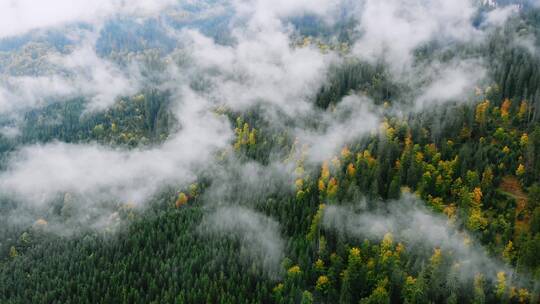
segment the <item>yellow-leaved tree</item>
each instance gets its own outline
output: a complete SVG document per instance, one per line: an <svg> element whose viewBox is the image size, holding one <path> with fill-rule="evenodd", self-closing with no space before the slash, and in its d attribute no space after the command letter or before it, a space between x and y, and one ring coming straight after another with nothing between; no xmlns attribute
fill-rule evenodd
<svg viewBox="0 0 540 304"><path fill-rule="evenodd" d="M507 97L503 102L500 109L501 113L501 117L506 121L507 119L508 121L509 115L510 108L512 103L511 102Z"/></svg>
<svg viewBox="0 0 540 304"><path fill-rule="evenodd" d="M487 122L487 112L489 108L490 103L487 99L485 101L478 104L476 108L475 115L475 121L479 124L481 129L484 130Z"/></svg>
<svg viewBox="0 0 540 304"><path fill-rule="evenodd" d="M185 193L181 192L180 192L177 199L175 204L177 208L178 208L184 205L188 202L188 197Z"/></svg>

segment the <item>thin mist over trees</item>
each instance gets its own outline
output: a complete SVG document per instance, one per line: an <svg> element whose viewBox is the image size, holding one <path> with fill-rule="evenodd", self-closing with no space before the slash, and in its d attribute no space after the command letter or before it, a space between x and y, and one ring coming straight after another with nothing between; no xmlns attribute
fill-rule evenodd
<svg viewBox="0 0 540 304"><path fill-rule="evenodd" d="M540 263L536 255L540 247L540 178L539 7L537 1L413 0L183 1L101 1L78 3L55 0L45 5L23 0L0 8L0 303L536 303L540 298Z"/></svg>

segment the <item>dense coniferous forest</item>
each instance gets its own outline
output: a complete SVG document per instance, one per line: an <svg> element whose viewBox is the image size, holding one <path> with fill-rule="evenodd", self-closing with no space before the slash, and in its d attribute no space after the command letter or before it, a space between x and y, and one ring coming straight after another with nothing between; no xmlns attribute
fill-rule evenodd
<svg viewBox="0 0 540 304"><path fill-rule="evenodd" d="M57 83L67 68L81 68L73 61L58 67L58 57L67 56L76 43L53 29L0 39L0 71L6 76L0 82L0 107L7 96L22 105L0 113L0 303L509 303L537 303L540 299L540 138L540 10L533 1L458 1L476 9L468 21L476 23L473 42L430 39L411 48L411 60L396 70L390 46L381 58L360 57L370 28L356 29L362 19L357 11L328 9L340 19L332 24L314 12L278 11L274 16L250 3L233 9L220 1L191 3L144 21L124 17L102 23L92 49L96 59L80 73L113 74L104 82L83 78L83 84L99 83L98 91L112 91L106 84L114 79L127 79L113 84L130 88L108 97L108 105L92 107L97 99L68 75L70 91ZM52 70L54 89L68 94L45 94L32 104L23 102L36 96L19 92L33 88L29 78L42 82ZM276 34L265 18L288 22ZM96 25L75 23L70 25L75 33ZM462 71L462 64L481 63L477 69ZM396 0L390 5L428 5ZM366 12L374 5L372 1L361 1ZM400 55L406 46L394 38ZM314 71L303 63L325 66ZM448 67L450 77L436 73ZM143 82L131 91L130 81ZM277 49L287 48L282 58ZM494 21L504 15L504 22Z"/></svg>

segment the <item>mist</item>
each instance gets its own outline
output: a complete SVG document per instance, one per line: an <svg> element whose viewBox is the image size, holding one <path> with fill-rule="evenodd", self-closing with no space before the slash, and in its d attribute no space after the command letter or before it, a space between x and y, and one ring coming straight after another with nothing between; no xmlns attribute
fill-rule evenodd
<svg viewBox="0 0 540 304"><path fill-rule="evenodd" d="M323 224L327 229L331 229L350 236L360 237L376 241L382 240L387 233L391 233L395 241L403 243L408 253L423 256L431 254L434 247L442 250L442 255L451 258L452 262L456 265L462 280L472 279L477 273L482 273L492 280L496 278L497 272L504 271L511 276L513 271L509 266L498 260L489 256L485 249L476 241L475 237L464 231L459 231L455 224L450 223L447 217L442 214L438 214L426 208L425 203L410 194L404 196L399 200L388 202L380 206L380 210L368 210L366 201L354 204L338 206L334 205L327 206L324 211Z"/></svg>
<svg viewBox="0 0 540 304"><path fill-rule="evenodd" d="M197 174L216 162L216 153L227 149L231 142L234 128L225 117L213 113L218 105L239 113L260 105L266 118L277 129L287 129L290 136L307 146L307 158L314 166L336 154L340 149L365 135L377 132L384 115L370 98L356 91L337 101L336 109L324 111L313 104L318 89L327 84L330 66L343 64L347 58L386 62L390 68L392 78L406 85L414 85L422 94L413 98L413 110L424 109L437 104L464 99L478 83L485 80L484 63L481 59L456 59L450 63L434 62L421 67L425 74L418 78L419 67L415 65L414 50L430 42L443 40L447 43L481 41L492 26L500 26L514 11L494 9L484 28L473 27L472 20L477 10L472 1L393 1L383 2L367 0L352 4L346 1L234 1L224 4L233 14L229 23L230 42L221 43L196 28L177 28L164 24L170 38L179 41L180 48L161 57L163 79L157 87L173 91L171 110L180 127L160 145L145 148L127 149L105 146L95 143L86 144L55 142L22 145L9 154L5 171L0 173L0 190L25 205L45 206L58 194L69 193L88 198L91 206L110 199L135 203L143 207L151 196L167 185L183 186L196 180ZM5 29L1 36L17 35L39 28L59 27L78 22L90 23L92 28L72 31L76 45L66 53L50 51L44 60L58 69L44 75L6 76L0 89L0 112L8 116L47 105L51 99L64 101L76 96L85 96L87 111L102 111L113 105L119 96L132 96L145 87L146 80L141 74L141 62L133 62L126 67L109 58L98 55L95 45L103 23L122 15L140 18L152 18L171 9L171 1L125 3L121 1L107 3L78 1L74 3L57 1L42 8L59 13L44 13L42 18L37 18L37 6L24 2L5 4ZM290 18L309 14L321 17L327 25L332 25L344 10L357 21L351 52L344 55L336 51L323 52L314 45L296 47L292 38L296 33ZM241 172L250 172L252 164L237 163ZM17 23L11 16L19 12L21 16ZM5 130L16 139L18 131ZM279 164L271 163L269 167L280 168ZM297 120L294 126L289 125L290 120ZM310 122L316 119L315 127Z"/></svg>
<svg viewBox="0 0 540 304"><path fill-rule="evenodd" d="M204 99L186 89L185 95L176 97L183 100L177 107L176 112L182 124L182 129L160 146L144 149L129 150L101 146L97 144L73 144L58 142L26 146L12 154L8 162L8 167L0 176L0 188L2 192L10 194L28 204L41 205L50 201L56 194L67 192L92 198L96 203L104 199L114 199L142 205L155 192L171 184L187 184L196 179L195 172L211 161L217 151L225 148L232 133L228 120L207 110L208 105Z"/></svg>
<svg viewBox="0 0 540 304"><path fill-rule="evenodd" d="M280 234L280 230L278 222L264 215L246 208L231 206L222 206L213 211L204 218L199 228L202 233L216 235L220 237L227 237L231 236L235 237L239 240L241 247L239 253L240 257L247 256L250 262L258 265L262 267L266 275L274 279L278 278L281 273L281 263L284 256L284 251L285 243Z"/></svg>
<svg viewBox="0 0 540 304"><path fill-rule="evenodd" d="M154 15L177 1L168 0L148 1L139 0L126 2L119 0L107 1L109 0L100 0L96 1L80 0L73 1L65 0L55 0L44 2L38 2L27 0L20 1L3 1L0 5L0 38L23 34L31 30L41 29L61 26L66 24L83 22L96 23L104 20L108 17L119 14L142 16Z"/></svg>
<svg viewBox="0 0 540 304"><path fill-rule="evenodd" d="M537 103L526 96L505 94L520 87L522 95L540 94L534 69L524 68L530 57L538 58L538 32L529 29L523 6L476 0L187 0L104 0L0 1L0 223L2 266L28 262L30 256L40 250L58 242L72 242L86 262L101 256L113 256L109 265L121 265L113 280L140 266L164 274L139 279L147 301L168 281L167 297L183 303L200 296L209 281L228 279L235 283L218 287L249 294L256 290L259 301L293 295L291 301L303 300L357 302L385 294L392 302L417 288L431 292L437 288L436 302L473 294L483 300L528 298L535 300L539 285L522 269L526 254L540 244L528 221L539 214L523 205L537 161L531 146L537 142L530 119ZM459 222L472 211L461 205L452 221L416 196L402 193L400 200L349 201L361 196L392 198L406 184L426 197L450 204L468 195L474 198L481 234L466 230L474 225ZM399 265L381 265L386 259L376 248L389 232L399 244ZM441 282L428 276L433 249L442 253ZM513 176L524 197L505 193L499 181ZM349 250L365 240L361 264L356 266ZM216 244L211 253L204 248L198 242ZM125 289L124 299L142 294ZM24 268L24 277L29 283L35 278ZM228 265L220 262L223 257L238 259ZM311 238L316 227L325 237ZM489 162L505 158L510 166ZM472 104L492 98L478 109ZM236 287L239 277L246 286ZM201 266L210 259L211 267Z"/></svg>

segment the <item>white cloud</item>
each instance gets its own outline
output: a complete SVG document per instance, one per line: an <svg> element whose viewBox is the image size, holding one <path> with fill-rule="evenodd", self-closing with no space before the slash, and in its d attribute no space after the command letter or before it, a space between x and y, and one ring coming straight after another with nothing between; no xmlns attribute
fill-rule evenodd
<svg viewBox="0 0 540 304"><path fill-rule="evenodd" d="M467 100L474 92L475 87L486 77L487 71L482 61L469 59L470 60L458 60L447 63L434 62L417 73L426 75L432 79L427 80L427 84L419 89L420 94L416 99L415 108L420 110L430 106L450 101L455 101L462 102ZM423 78L421 75L419 78Z"/></svg>
<svg viewBox="0 0 540 304"><path fill-rule="evenodd" d="M329 159L337 154L346 145L359 138L376 130L379 125L380 119L379 114L372 109L373 103L370 99L364 96L351 95L344 98L336 107L334 111L321 113L321 116L318 121L323 128L316 130L299 128L295 132L300 142L307 144L308 149L307 154L310 160L317 162Z"/></svg>
<svg viewBox="0 0 540 304"><path fill-rule="evenodd" d="M7 171L0 173L0 189L5 193L11 194L29 204L42 205L47 203L59 193L68 192L87 197L94 198L96 203L103 199L112 198L123 201L134 201L142 204L146 199L164 186L187 183L195 179L194 173L198 166L203 166L211 160L217 149L226 147L232 132L226 119L209 112L207 101L186 89L176 113L183 128L163 145L146 150L122 150L103 147L96 145L57 143L27 146L12 156Z"/></svg>
<svg viewBox="0 0 540 304"><path fill-rule="evenodd" d="M472 26L472 19L476 10L471 0L457 0L453 1L439 0L390 0L386 1L372 0L366 0L357 8L359 19L358 30L362 35L353 48L354 53L366 59L377 60L383 57L398 72L411 66L413 58L413 52L417 47L434 39L447 43L453 41L468 41L479 36L480 32Z"/></svg>
<svg viewBox="0 0 540 304"><path fill-rule="evenodd" d="M280 267L284 254L285 243L280 234L278 222L257 212L241 207L231 206L233 207L220 207L205 217L199 227L202 232L220 235L232 235L237 236L241 243L240 254L247 254L252 261L262 266L268 276L273 278L277 278L281 271Z"/></svg>
<svg viewBox="0 0 540 304"><path fill-rule="evenodd" d="M83 31L78 33L80 41L78 45L67 54L51 51L41 56L42 65L46 65L50 68L45 69L38 75L4 75L0 80L0 114L8 114L22 110L45 106L52 101L60 101L74 97L86 97L89 101L86 107L90 110L102 110L113 104L118 96L132 95L140 90L142 77L136 67L139 62L130 62L131 66L127 68L121 68L110 60L98 56L94 47L97 37L96 33Z"/></svg>
<svg viewBox="0 0 540 304"><path fill-rule="evenodd" d="M370 107L371 101L365 97L349 96L339 102L333 112L317 109L312 102L314 96L326 79L329 66L342 60L334 53L323 54L315 47L294 48L291 38L292 30L281 18L310 13L331 17L339 8L339 1L276 1L233 1L236 14L231 30L234 43L222 45L194 30L186 30L172 34L184 43L188 63L178 66L170 64L163 73L167 79L162 85L180 97L173 100L174 113L183 128L162 145L144 150L121 150L101 146L58 143L26 146L12 154L7 171L0 173L0 190L10 193L29 204L44 205L58 193L71 192L99 200L109 198L142 202L164 185L185 183L194 180L197 169L213 161L212 152L228 146L232 133L231 126L224 120L213 115L212 108L217 104L223 104L234 110L244 110L256 104L268 106L260 113L275 126L290 128L275 112L296 123L289 131L303 143L308 143L310 160L318 161L329 158L345 145L363 135L377 129L381 115ZM353 55L376 60L384 57L399 74L414 77L418 71L412 68L412 51L432 39L467 41L482 35L470 22L475 11L469 0L444 1L398 0L379 1L364 0L356 8L360 23L357 28L362 35L353 48ZM50 98L83 95L91 100L90 109L102 109L112 104L116 96L134 94L141 86L142 78L136 69L127 71L95 54L95 36L89 35L68 55L53 54L47 59L68 72L69 76L59 73L35 77L26 76L8 77L0 88L0 114L42 105ZM70 1L54 0L47 5L24 0L0 4L0 36L19 33L35 28L54 26L77 21L95 21L114 14L136 14L157 13L171 1ZM428 85L417 89L423 93L417 101L420 106L460 97L483 76L471 67L459 62L454 64L426 68ZM193 79L203 79L205 84L198 93L186 88ZM320 129L315 130L303 121L316 118ZM20 23L10 16L4 21L1 16L19 14ZM32 18L40 7L44 9L36 20ZM260 168L247 168L260 173Z"/></svg>
<svg viewBox="0 0 540 304"><path fill-rule="evenodd" d="M275 105L289 114L309 109L308 99L323 81L326 69L333 55L323 55L317 49L307 48L292 48L290 39L287 32L277 30L261 31L253 35L238 31L235 36L238 42L235 46L222 46L194 31L185 32L186 39L190 41L194 64L204 70L218 72L208 76L214 86L213 93L223 102L235 109L241 109L251 106L257 102L262 102Z"/></svg>
<svg viewBox="0 0 540 304"><path fill-rule="evenodd" d="M0 81L0 114L8 114L21 109L37 107L45 104L47 99L59 96L68 96L74 93L73 89L65 79L59 76L54 75L52 76L39 76L35 77L27 76L7 77Z"/></svg>
<svg viewBox="0 0 540 304"><path fill-rule="evenodd" d="M396 242L403 242L408 251L413 254L429 255L432 248L441 248L444 256L451 256L457 264L462 277L467 280L472 278L479 272L486 274L490 279L495 279L497 272L504 270L508 273L513 273L511 269L499 261L490 257L480 245L474 242L474 238L465 232L461 232L449 225L446 217L432 212L425 207L424 203L411 196L406 196L400 200L387 203L385 210L365 210L365 203L354 206L327 206L324 213L323 224L327 228L358 237L363 237L370 239L381 240L387 233L391 233Z"/></svg>
<svg viewBox="0 0 540 304"><path fill-rule="evenodd" d="M508 5L510 6L505 6L494 9L489 12L488 12L484 25L491 26L500 26L504 24L512 15L514 15L519 12L519 8L518 7L513 5Z"/></svg>
<svg viewBox="0 0 540 304"><path fill-rule="evenodd" d="M169 5L176 3L176 0L133 0L129 1L123 0L48 0L44 1L24 0L2 0L0 3L0 38L22 34L30 30L44 28L59 26L70 23L85 22L93 23L103 19L112 15L121 14L143 16L155 14Z"/></svg>

